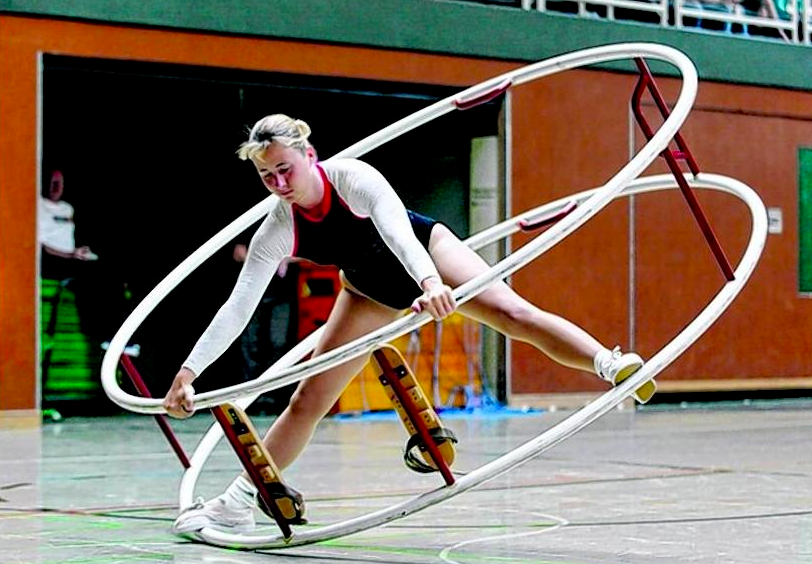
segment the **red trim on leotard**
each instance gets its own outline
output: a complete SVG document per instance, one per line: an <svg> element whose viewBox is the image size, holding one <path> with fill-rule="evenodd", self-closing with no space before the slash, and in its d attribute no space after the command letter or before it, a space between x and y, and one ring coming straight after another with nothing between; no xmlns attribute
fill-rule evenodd
<svg viewBox="0 0 812 564"><path fill-rule="evenodd" d="M296 216L295 211L291 208L291 213L292 217L291 219L293 226L293 244L291 253L290 257L296 257L297 253L299 240L298 231L298 224L296 220Z"/></svg>
<svg viewBox="0 0 812 564"><path fill-rule="evenodd" d="M324 188L322 200L318 204L312 208L305 208L293 203L293 207L299 215L311 222L319 223L325 217L331 208L333 187L322 168L317 164L316 166L320 174Z"/></svg>
<svg viewBox="0 0 812 564"><path fill-rule="evenodd" d="M336 196L341 205L352 214L352 215L358 219L367 219L367 216L363 216L358 214L351 209L349 205L341 196L337 191Z"/></svg>
<svg viewBox="0 0 812 564"><path fill-rule="evenodd" d="M361 219L366 219L368 216L363 216L356 213L352 210L347 202L340 195L336 189L335 194L339 202L344 208L352 213L356 218ZM334 189L332 184L327 177L321 166L317 165L324 181L325 182L325 186L329 186Z"/></svg>
<svg viewBox="0 0 812 564"><path fill-rule="evenodd" d="M332 195L333 187L320 165L316 165L323 182L324 191L322 199L316 207L307 209L295 203L291 206L293 217L293 233L294 241L291 256L297 256L299 239L298 228L297 215L308 221L315 223L321 222L326 216L330 209L332 201ZM315 213L310 210L316 210Z"/></svg>

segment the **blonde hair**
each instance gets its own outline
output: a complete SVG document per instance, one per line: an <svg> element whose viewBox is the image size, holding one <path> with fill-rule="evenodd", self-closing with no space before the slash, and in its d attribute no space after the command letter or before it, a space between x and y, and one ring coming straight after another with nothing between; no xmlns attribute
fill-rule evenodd
<svg viewBox="0 0 812 564"><path fill-rule="evenodd" d="M311 130L307 123L301 120L295 119L283 114L276 114L267 116L256 122L250 131L248 140L241 144L237 153L241 160L254 159L265 151L272 143L276 142L299 150L303 153L311 146L308 140Z"/></svg>

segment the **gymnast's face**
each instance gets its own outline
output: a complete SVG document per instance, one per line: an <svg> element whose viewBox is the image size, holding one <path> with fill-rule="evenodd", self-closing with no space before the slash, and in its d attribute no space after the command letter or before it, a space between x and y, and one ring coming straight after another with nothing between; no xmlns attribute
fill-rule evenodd
<svg viewBox="0 0 812 564"><path fill-rule="evenodd" d="M289 203L296 203L305 207L311 207L317 204L320 199L320 182L313 166L315 162L315 153L312 148L308 148L304 153L297 149L275 142L270 145L266 151L252 160L263 182L267 189Z"/></svg>

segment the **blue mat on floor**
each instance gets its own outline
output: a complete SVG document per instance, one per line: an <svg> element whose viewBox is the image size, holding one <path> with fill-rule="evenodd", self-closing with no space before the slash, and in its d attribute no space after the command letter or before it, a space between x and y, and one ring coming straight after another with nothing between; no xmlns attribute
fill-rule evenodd
<svg viewBox="0 0 812 564"><path fill-rule="evenodd" d="M475 408L439 408L438 413L443 419L466 418L500 418L530 416L537 416L545 412L544 410L531 408L515 408L495 405ZM377 411L343 413L332 416L332 420L345 421L373 421L400 420L395 410Z"/></svg>

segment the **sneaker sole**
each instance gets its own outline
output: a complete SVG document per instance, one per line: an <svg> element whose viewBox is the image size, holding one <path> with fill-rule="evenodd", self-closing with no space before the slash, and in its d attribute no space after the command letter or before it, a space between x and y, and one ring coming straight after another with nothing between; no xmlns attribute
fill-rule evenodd
<svg viewBox="0 0 812 564"><path fill-rule="evenodd" d="M236 534L246 534L255 531L256 527L254 526L226 526L220 525L212 526L210 523L209 525L191 528L189 527L183 527L179 528L174 526L172 528L172 534L183 536L193 535L201 531L202 529L207 528L222 532Z"/></svg>
<svg viewBox="0 0 812 564"><path fill-rule="evenodd" d="M636 389L632 396L640 403L645 405L653 396L657 390L656 382L653 379L646 382ZM616 378L616 385L618 385L642 367L640 366L631 366L618 374Z"/></svg>

